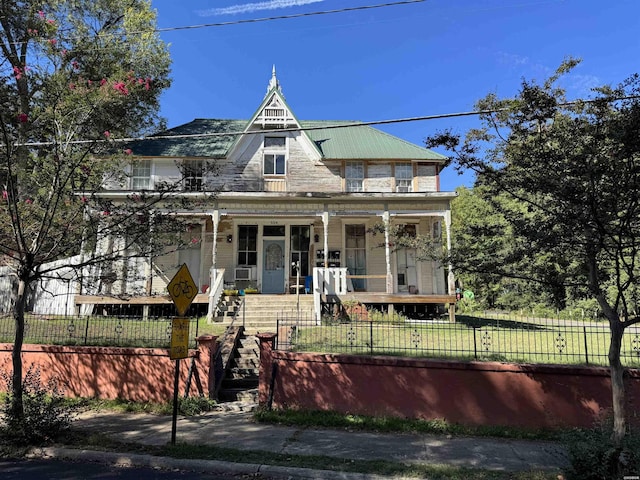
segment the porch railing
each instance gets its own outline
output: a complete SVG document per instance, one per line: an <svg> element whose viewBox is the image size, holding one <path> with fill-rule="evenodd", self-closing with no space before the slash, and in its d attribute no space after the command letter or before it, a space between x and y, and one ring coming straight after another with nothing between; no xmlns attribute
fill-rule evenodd
<svg viewBox="0 0 640 480"><path fill-rule="evenodd" d="M224 279L225 269L217 269L211 268L211 286L209 294L209 299L208 320L211 321L215 315L221 298L223 293L224 285Z"/></svg>

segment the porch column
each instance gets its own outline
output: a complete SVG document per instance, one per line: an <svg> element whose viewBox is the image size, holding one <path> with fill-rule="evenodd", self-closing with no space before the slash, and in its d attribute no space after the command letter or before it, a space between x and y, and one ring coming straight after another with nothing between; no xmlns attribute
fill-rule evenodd
<svg viewBox="0 0 640 480"><path fill-rule="evenodd" d="M447 255L450 256L451 246L451 212L447 210L444 214L444 219L447 238ZM455 295L455 277L452 269L452 265L449 261L448 266L448 295ZM453 323L455 320L455 308L456 310L455 300L449 304L449 321Z"/></svg>
<svg viewBox="0 0 640 480"><path fill-rule="evenodd" d="M386 293L390 294L393 293L393 278L391 268L391 259L390 246L389 244L390 240L389 236L390 216L389 211L386 209L382 216L384 226L385 248L386 274Z"/></svg>
<svg viewBox="0 0 640 480"><path fill-rule="evenodd" d="M210 282L209 293L208 312L207 317L208 321L212 321L215 308L214 301L215 301L214 288L216 282L217 276L217 237L220 218L219 210L217 209L210 214L212 219L213 227L212 252L212 264L210 270Z"/></svg>
<svg viewBox="0 0 640 480"><path fill-rule="evenodd" d="M444 212L444 218L447 240L447 255L450 255L451 249L451 211ZM448 266L448 295L455 295L455 277L452 269L452 265L449 261Z"/></svg>
<svg viewBox="0 0 640 480"><path fill-rule="evenodd" d="M322 214L322 219L324 231L323 232L323 246L324 244L323 260L324 268L328 268L328 240L329 234L328 230L329 222L329 213L326 209Z"/></svg>
<svg viewBox="0 0 640 480"><path fill-rule="evenodd" d="M153 257L150 253L146 258L145 267L145 291L148 296L151 296L153 291ZM155 217L155 213L151 211L150 216L150 236L152 239L155 235L155 229L154 225ZM146 309L148 312L148 305Z"/></svg>

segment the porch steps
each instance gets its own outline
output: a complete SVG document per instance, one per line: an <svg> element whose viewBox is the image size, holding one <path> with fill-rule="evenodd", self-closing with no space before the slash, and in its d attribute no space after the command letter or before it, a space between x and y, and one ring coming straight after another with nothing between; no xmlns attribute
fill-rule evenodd
<svg viewBox="0 0 640 480"><path fill-rule="evenodd" d="M276 332L277 318L285 316L291 319L297 317L297 299L295 294L272 295L250 294L243 297L245 304L242 308L240 299L230 310L237 311L237 317L235 322L237 326L243 325L243 316L245 329L248 333L271 332ZM300 317L304 319L312 318L314 310L314 304L313 295L305 294L299 296ZM217 316L216 320L229 325L233 317L232 315Z"/></svg>

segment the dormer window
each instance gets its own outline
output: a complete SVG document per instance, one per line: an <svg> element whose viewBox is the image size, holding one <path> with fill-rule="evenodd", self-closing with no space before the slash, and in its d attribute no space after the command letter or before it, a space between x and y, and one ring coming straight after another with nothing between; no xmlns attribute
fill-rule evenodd
<svg viewBox="0 0 640 480"><path fill-rule="evenodd" d="M413 168L411 163L398 163L395 167L395 172L396 192L401 193L413 192Z"/></svg>
<svg viewBox="0 0 640 480"><path fill-rule="evenodd" d="M202 160L185 160L183 164L184 172L183 170L184 180L184 190L193 192L196 191L202 191L204 186L203 180L204 166Z"/></svg>
<svg viewBox="0 0 640 480"><path fill-rule="evenodd" d="M151 161L147 159L133 161L131 168L131 190L147 190L151 188Z"/></svg>
<svg viewBox="0 0 640 480"><path fill-rule="evenodd" d="M345 186L347 192L364 192L364 162L347 162L345 168Z"/></svg>
<svg viewBox="0 0 640 480"><path fill-rule="evenodd" d="M264 140L263 167L264 176L273 175L286 175L286 137L265 137Z"/></svg>

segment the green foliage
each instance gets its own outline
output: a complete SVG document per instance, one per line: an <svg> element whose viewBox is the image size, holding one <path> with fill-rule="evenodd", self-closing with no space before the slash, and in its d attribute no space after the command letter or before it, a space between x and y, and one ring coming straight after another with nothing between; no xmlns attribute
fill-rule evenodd
<svg viewBox="0 0 640 480"><path fill-rule="evenodd" d="M76 402L77 407L90 410L101 411L105 410L126 413L147 413L159 415L171 415L173 410L172 402L159 403L143 402L138 402L122 399L107 400L103 399L81 399ZM179 414L186 416L192 416L213 410L218 403L214 400L206 397L196 396L190 396L186 398L179 396Z"/></svg>
<svg viewBox="0 0 640 480"><path fill-rule="evenodd" d="M40 367L32 365L27 369L23 383L23 397L24 413L16 412L13 406L12 379L7 373L7 369L2 369L1 377L7 388L8 393L4 396L2 406L2 414L4 422L1 429L3 438L20 445L39 444L55 440L69 428L74 417L78 407L75 403L66 401L64 397L64 391L56 380L50 380L46 383L42 382Z"/></svg>
<svg viewBox="0 0 640 480"><path fill-rule="evenodd" d="M439 435L469 436L546 440L556 440L561 438L560 432L555 430L533 429L499 426L468 426L452 423L442 419L434 419L430 420L380 416L374 416L347 414L333 411L320 411L288 409L272 410L260 409L253 415L259 422L311 428L342 428L346 429L390 433L423 433Z"/></svg>
<svg viewBox="0 0 640 480"><path fill-rule="evenodd" d="M394 311L391 315L387 313L374 309L369 310L369 320L376 323L402 324L407 321L407 317L399 313Z"/></svg>
<svg viewBox="0 0 640 480"><path fill-rule="evenodd" d="M542 86L524 79L515 98L500 99L492 93L477 103L483 127L468 132L464 142L454 135L443 133L426 141L429 147L442 145L450 149L459 169L470 169L478 174L474 190L480 197L480 206L490 205L491 221L468 216L468 224L461 224L464 255L459 255L452 261L459 271L512 279L530 286L538 285L539 303L564 309L568 288L577 300L588 298L596 300L611 328L611 351L610 360L615 431L617 442L624 436L625 413L620 347L624 329L640 321L640 176L637 164L640 156L640 77L637 73L615 87L605 86L593 90L592 98L567 103L563 89L555 86L560 77L569 73L579 62L568 58ZM510 295L501 301L514 307L517 297ZM481 248L473 249L472 238L479 243Z"/></svg>
<svg viewBox="0 0 640 480"><path fill-rule="evenodd" d="M192 416L213 410L217 404L215 400L202 396L190 396L188 397L179 399L179 414L186 416Z"/></svg>
<svg viewBox="0 0 640 480"><path fill-rule="evenodd" d="M566 472L566 480L621 480L635 476L640 472L640 434L626 435L621 445L616 446L612 440L612 432L610 427L599 426L599 427L587 430L576 430L565 434L565 441L569 455L571 466Z"/></svg>

